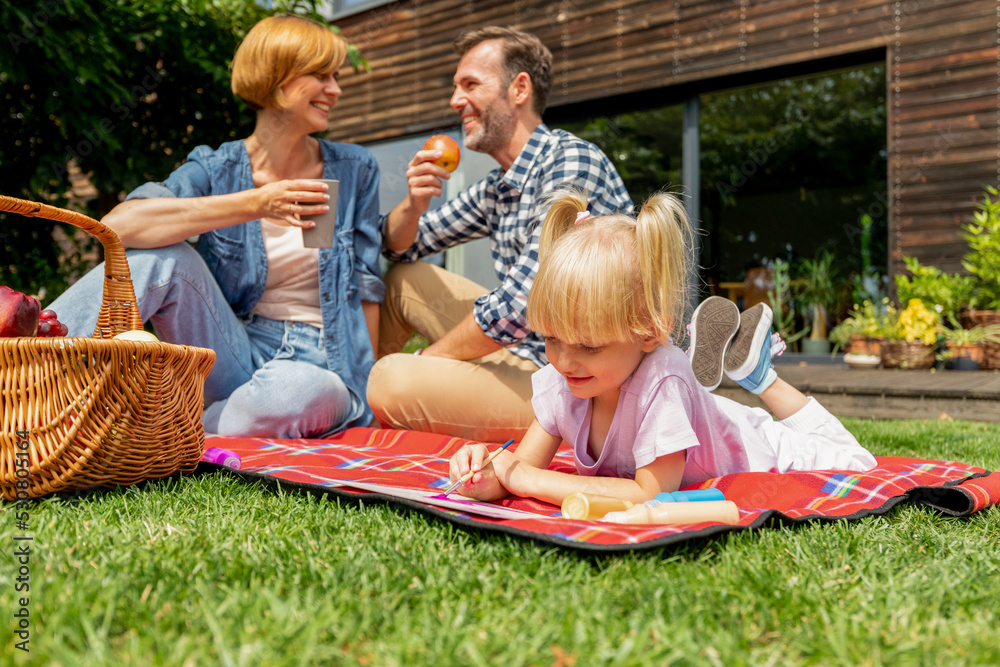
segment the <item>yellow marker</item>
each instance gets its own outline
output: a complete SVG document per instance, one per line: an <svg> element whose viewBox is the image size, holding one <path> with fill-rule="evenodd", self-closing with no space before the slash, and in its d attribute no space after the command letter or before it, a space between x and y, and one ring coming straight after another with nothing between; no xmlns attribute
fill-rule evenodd
<svg viewBox="0 0 1000 667"><path fill-rule="evenodd" d="M737 524L739 520L739 511L734 502L727 500L723 501L714 501L648 504L636 505L623 511L608 512L603 518L604 521L627 524L664 524L675 525L708 522L716 522L726 524Z"/></svg>
<svg viewBox="0 0 1000 667"><path fill-rule="evenodd" d="M610 512L626 510L634 505L630 501L608 496L578 492L574 492L565 497L561 506L562 514L564 518L585 520L590 519L598 519Z"/></svg>

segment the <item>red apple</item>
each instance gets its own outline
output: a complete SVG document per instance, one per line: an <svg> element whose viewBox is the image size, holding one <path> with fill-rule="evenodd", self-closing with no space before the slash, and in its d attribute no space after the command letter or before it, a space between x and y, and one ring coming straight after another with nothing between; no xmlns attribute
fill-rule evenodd
<svg viewBox="0 0 1000 667"><path fill-rule="evenodd" d="M39 322L40 304L36 298L17 292L6 286L0 286L0 337L32 337L36 335Z"/></svg>
<svg viewBox="0 0 1000 667"><path fill-rule="evenodd" d="M433 162L449 172L453 172L458 167L460 159L460 151L458 143L453 139L446 135L434 135L427 140L422 148L425 150L436 150L442 152L442 156Z"/></svg>

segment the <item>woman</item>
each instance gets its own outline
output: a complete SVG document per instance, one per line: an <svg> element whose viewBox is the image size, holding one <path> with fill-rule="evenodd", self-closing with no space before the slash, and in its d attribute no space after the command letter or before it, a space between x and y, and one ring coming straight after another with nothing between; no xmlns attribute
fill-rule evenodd
<svg viewBox="0 0 1000 667"><path fill-rule="evenodd" d="M258 113L253 133L244 140L225 143L215 149L201 145L164 182L141 185L103 219L125 243L142 320L151 322L162 341L214 349L218 357L205 385L204 427L212 433L284 438L323 436L350 426L367 426L373 418L365 400L367 379L377 346L378 308L384 293L379 264L378 167L365 148L317 139L309 135L327 130L329 113L341 94L336 72L346 57L347 44L324 25L293 15L264 19L252 28L235 53L232 69L232 91ZM97 267L51 305L73 335L90 335L95 326L102 292L103 267ZM303 248L300 229L313 225L300 217L329 210L325 184L306 178L339 180L333 248ZM196 249L184 241L197 235Z"/></svg>

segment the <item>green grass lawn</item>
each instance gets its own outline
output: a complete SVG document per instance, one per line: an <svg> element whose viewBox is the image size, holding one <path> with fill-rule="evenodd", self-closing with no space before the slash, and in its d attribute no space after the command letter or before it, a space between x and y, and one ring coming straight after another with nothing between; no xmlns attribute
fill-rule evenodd
<svg viewBox="0 0 1000 667"><path fill-rule="evenodd" d="M6 545L0 570L0 639L4 664L67 665L669 665L1000 665L1000 507L963 519L943 517L921 507L898 506L887 514L858 521L769 528L627 555L593 556L504 536L464 532L444 521L382 505L362 505L266 488L220 472L44 501L31 506L30 654L15 650L16 577L13 505L0 510L0 543ZM877 454L956 460L1000 470L1000 425L961 423L844 421Z"/></svg>

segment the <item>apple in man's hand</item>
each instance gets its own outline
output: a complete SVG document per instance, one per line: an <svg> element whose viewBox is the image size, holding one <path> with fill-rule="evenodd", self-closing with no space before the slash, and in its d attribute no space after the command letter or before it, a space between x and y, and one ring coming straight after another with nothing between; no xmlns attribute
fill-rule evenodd
<svg viewBox="0 0 1000 667"><path fill-rule="evenodd" d="M0 286L0 337L35 337L39 325L40 303L36 298L16 291L7 286Z"/></svg>
<svg viewBox="0 0 1000 667"><path fill-rule="evenodd" d="M458 143L453 139L446 135L434 135L427 140L422 148L425 150L436 150L441 152L442 156L433 162L449 172L453 172L458 166L460 159L460 151Z"/></svg>

